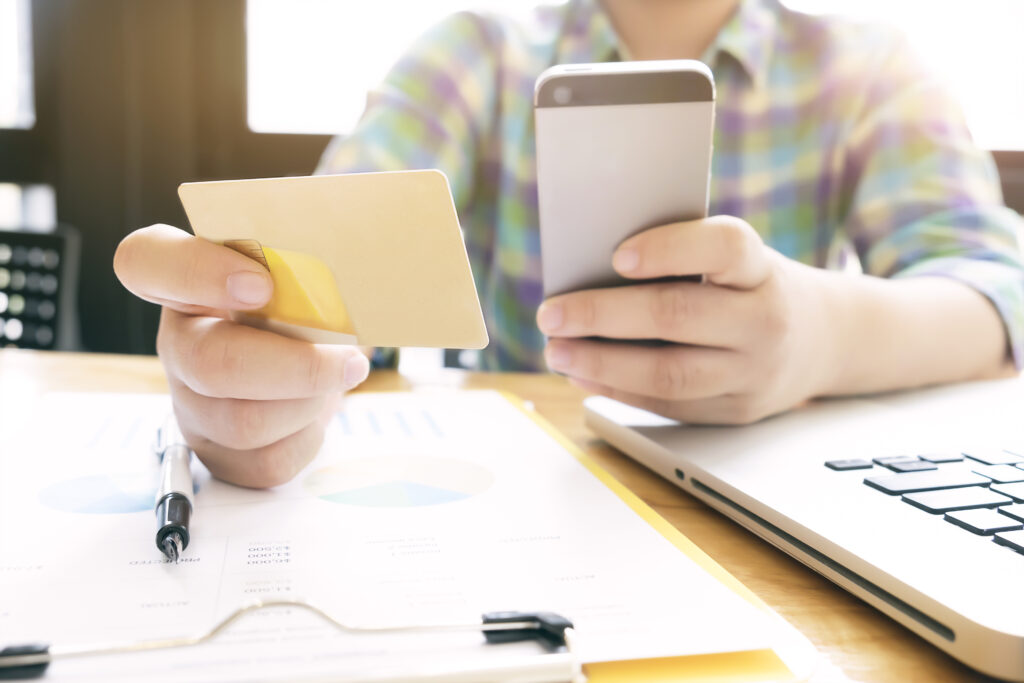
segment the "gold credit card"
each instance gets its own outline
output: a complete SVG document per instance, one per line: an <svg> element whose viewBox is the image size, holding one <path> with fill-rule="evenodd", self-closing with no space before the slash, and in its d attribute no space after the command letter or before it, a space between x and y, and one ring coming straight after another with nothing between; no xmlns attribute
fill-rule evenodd
<svg viewBox="0 0 1024 683"><path fill-rule="evenodd" d="M440 171L428 170L194 183L180 185L179 194L196 236L227 246L260 263L271 273L276 292L264 308L235 316L239 321L316 343L343 343L377 346L484 348L488 337L447 179Z"/></svg>
<svg viewBox="0 0 1024 683"><path fill-rule="evenodd" d="M255 240L227 240L224 245L262 264L270 273L274 286L274 295L269 303L261 309L247 312L246 317L279 322L349 335L354 335L355 331L340 295L338 287L327 265L314 255L282 249L264 248Z"/></svg>

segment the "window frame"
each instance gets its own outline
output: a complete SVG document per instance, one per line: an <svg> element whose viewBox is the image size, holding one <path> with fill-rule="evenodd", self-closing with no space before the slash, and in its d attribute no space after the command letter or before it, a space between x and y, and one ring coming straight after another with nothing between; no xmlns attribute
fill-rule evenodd
<svg viewBox="0 0 1024 683"><path fill-rule="evenodd" d="M56 131L54 125L55 55L44 47L40 38L52 29L52 13L40 2L33 0L30 4L30 25L32 36L31 44L33 80L32 84L35 114L35 122L31 128L0 128L0 148L5 152L0 157L0 182L9 182L23 184L42 184L55 185L56 171L49 143Z"/></svg>
<svg viewBox="0 0 1024 683"><path fill-rule="evenodd" d="M991 152L999 169L1005 204L1024 216L1024 150L1017 151L996 150Z"/></svg>

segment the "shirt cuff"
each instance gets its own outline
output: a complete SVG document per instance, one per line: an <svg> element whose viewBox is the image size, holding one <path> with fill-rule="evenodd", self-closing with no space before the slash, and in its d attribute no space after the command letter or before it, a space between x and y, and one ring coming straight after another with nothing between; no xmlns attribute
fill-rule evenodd
<svg viewBox="0 0 1024 683"><path fill-rule="evenodd" d="M993 304L1002 320L1012 358L1018 371L1024 370L1024 269L1020 266L1001 262L957 257L930 259L917 263L894 274L893 278L928 276L946 277L961 282L982 294Z"/></svg>

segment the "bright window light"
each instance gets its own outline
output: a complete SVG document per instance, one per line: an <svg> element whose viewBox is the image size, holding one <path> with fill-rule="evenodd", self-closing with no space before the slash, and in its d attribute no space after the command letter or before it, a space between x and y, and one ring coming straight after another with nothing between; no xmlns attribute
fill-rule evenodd
<svg viewBox="0 0 1024 683"><path fill-rule="evenodd" d="M351 130L364 109L367 91L380 82L390 67L419 35L446 16L471 6L466 0L433 0L418 2L406 0L375 0L369 3L350 0L247 0L248 124L255 132L297 133L343 133ZM525 0L491 0L485 7L522 11Z"/></svg>
<svg viewBox="0 0 1024 683"><path fill-rule="evenodd" d="M974 138L983 147L995 150L1024 150L1024 3L1020 0L974 0L970 2L952 2L909 0L783 0L784 4L795 10L817 14L836 14L894 25L904 32L920 56L946 83L963 107Z"/></svg>
<svg viewBox="0 0 1024 683"><path fill-rule="evenodd" d="M377 0L371 3L349 0L248 0L247 14L249 126L257 132L315 133L342 133L352 129L363 109L367 91L381 80L388 69L416 36L449 13L480 4L462 0L432 0L423 3L404 0ZM1024 149L1024 2L1020 0L975 0L971 2L923 2L919 0L783 0L788 7L810 13L833 13L896 25L906 33L917 51L945 81L963 105L974 136L981 145L991 149ZM6 57L18 42L4 39L12 26L25 24L8 21L15 9L27 7L27 0L0 0L4 14L0 16L0 87L16 61ZM539 0L492 0L485 5L498 10L524 12ZM1 95L0 122L10 107L11 95Z"/></svg>
<svg viewBox="0 0 1024 683"><path fill-rule="evenodd" d="M35 232L49 232L57 228L55 190L51 185L35 184L24 185L0 182L0 230L21 230Z"/></svg>
<svg viewBox="0 0 1024 683"><path fill-rule="evenodd" d="M32 73L30 0L0 0L0 128L33 128L35 121Z"/></svg>

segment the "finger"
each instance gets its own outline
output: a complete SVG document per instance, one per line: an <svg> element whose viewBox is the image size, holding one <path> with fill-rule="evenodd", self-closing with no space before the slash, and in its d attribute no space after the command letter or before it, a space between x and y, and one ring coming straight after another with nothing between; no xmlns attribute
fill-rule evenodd
<svg viewBox="0 0 1024 683"><path fill-rule="evenodd" d="M316 345L217 318L188 316L165 307L157 341L158 352L170 375L178 378L194 392L210 397L258 400L300 399L349 390L363 381L370 371L367 357L355 347L335 345Z"/></svg>
<svg viewBox="0 0 1024 683"><path fill-rule="evenodd" d="M667 400L630 392L600 384L575 378L569 378L570 383L588 392L605 396L619 401L684 423L714 425L740 425L753 423L770 415L770 411L763 410L751 396L746 394L729 394L699 399L679 401Z"/></svg>
<svg viewBox="0 0 1024 683"><path fill-rule="evenodd" d="M119 244L114 257L114 270L122 284L140 298L188 313L195 313L204 309L231 309L244 310L258 308L269 302L273 288L269 273L258 263L229 248L201 239L168 225L154 225L131 233Z"/></svg>
<svg viewBox="0 0 1024 683"><path fill-rule="evenodd" d="M770 274L768 251L760 237L750 225L741 219L729 216L717 216L705 219L671 224L650 229L628 239L621 244L613 255L613 266L621 275L631 278L652 278L691 275L705 275L708 281L714 284L749 289L760 285Z"/></svg>
<svg viewBox="0 0 1024 683"><path fill-rule="evenodd" d="M256 400L211 398L195 392L179 380L171 379L170 386L180 423L186 424L191 432L227 448L239 450L251 450L267 446L297 432L314 421L327 406L329 397L325 395L300 399L260 401Z"/></svg>
<svg viewBox="0 0 1024 683"><path fill-rule="evenodd" d="M545 351L545 358L551 369L573 377L632 393L665 400L675 401L709 397L734 392L744 386L745 373L740 365L742 355L734 351L678 345L656 347L584 340L556 339L550 341Z"/></svg>
<svg viewBox="0 0 1024 683"><path fill-rule="evenodd" d="M761 304L751 292L689 282L646 284L576 292L556 297L544 302L538 310L537 323L543 333L552 337L582 337L593 336L627 340L656 339L709 347L737 348L749 342L752 326L763 317L758 309Z"/></svg>
<svg viewBox="0 0 1024 683"><path fill-rule="evenodd" d="M184 435L200 459L215 477L242 486L254 488L267 488L280 485L290 480L315 457L323 442L326 425L330 417L330 412L325 410L312 422L297 432L269 445L256 449L242 450L225 447L182 427Z"/></svg>

